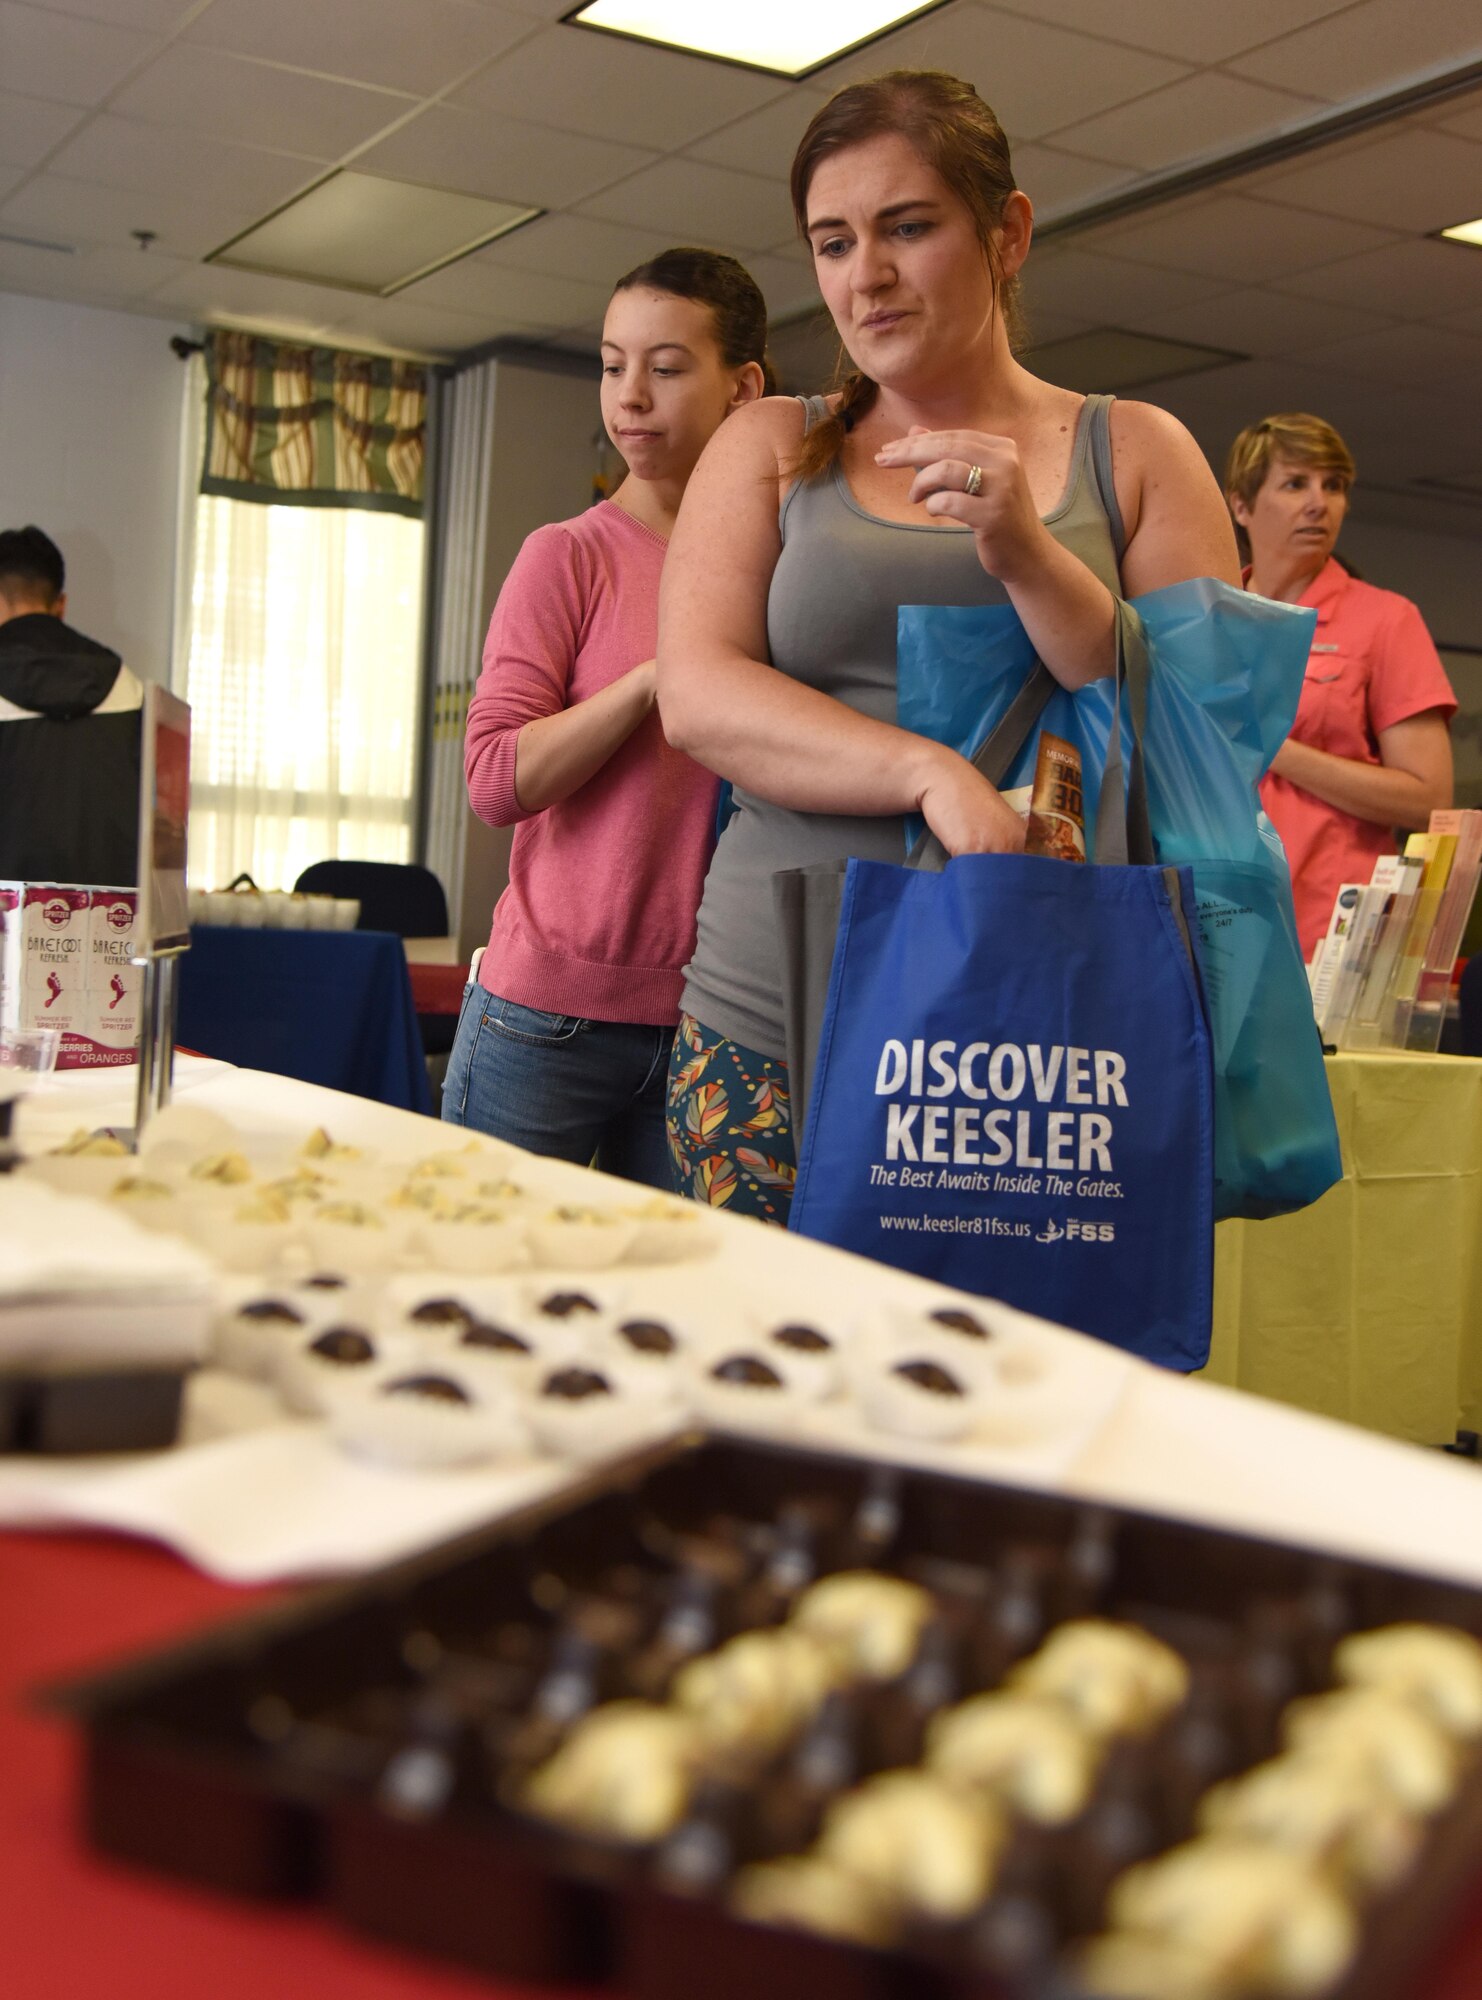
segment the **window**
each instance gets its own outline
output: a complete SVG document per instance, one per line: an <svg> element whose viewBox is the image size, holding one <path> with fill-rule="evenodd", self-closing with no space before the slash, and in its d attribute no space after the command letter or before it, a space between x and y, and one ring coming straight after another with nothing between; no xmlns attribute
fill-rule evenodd
<svg viewBox="0 0 1482 2000"><path fill-rule="evenodd" d="M189 637L184 692L191 705L193 738L189 873L195 886L222 887L244 869L263 888L290 888L303 866L335 856L404 862L413 849L424 524L405 515L331 506L266 504L200 494L195 501Z"/></svg>

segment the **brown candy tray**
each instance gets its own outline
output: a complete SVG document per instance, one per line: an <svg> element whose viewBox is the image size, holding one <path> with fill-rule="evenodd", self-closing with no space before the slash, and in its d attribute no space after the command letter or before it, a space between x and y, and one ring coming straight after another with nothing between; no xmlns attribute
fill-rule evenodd
<svg viewBox="0 0 1482 2000"><path fill-rule="evenodd" d="M690 1439L626 1459L487 1529L370 1577L320 1590L52 1695L86 1730L83 1810L90 1840L110 1855L238 1894L315 1897L361 1931L510 1980L614 1981L640 2000L1092 2000L1067 1972L1067 1947L1096 1927L1105 1889L1121 1868L1188 1835L1194 1803L1210 1782L1273 1754L1281 1705L1329 1685L1332 1647L1347 1632L1415 1618L1482 1632L1482 1593L1414 1575L1082 1501L769 1443ZM1147 1742L1115 1751L1085 1813L1067 1829L1018 1829L989 1902L966 1923L908 1934L894 1951L875 1951L737 1919L726 1900L734 1868L805 1846L830 1789L818 1776L825 1748L837 1787L915 1757L933 1706L990 1686L1062 1619L1094 1615L1134 1621L1180 1650L1193 1671L1186 1705ZM702 1786L683 1821L656 1848L636 1849L556 1832L523 1813L517 1784L593 1704L629 1695L660 1699L676 1665L751 1627L777 1622L815 1576L863 1567L897 1573L931 1590L939 1612L906 1676L841 1696L806 1744L791 1744L747 1784ZM1402 1882L1364 1907L1362 1951L1324 2000L1406 2000L1482 1871L1482 1773L1475 1769Z"/></svg>

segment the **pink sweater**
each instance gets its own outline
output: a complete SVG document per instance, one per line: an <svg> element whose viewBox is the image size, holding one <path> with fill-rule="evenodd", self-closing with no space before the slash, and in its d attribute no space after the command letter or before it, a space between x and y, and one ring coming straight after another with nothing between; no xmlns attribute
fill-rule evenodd
<svg viewBox="0 0 1482 2000"><path fill-rule="evenodd" d="M617 506L607 501L571 520L543 527L527 538L497 598L467 724L465 770L472 809L492 826L515 825L508 886L497 904L479 983L493 994L536 1009L608 1021L670 1025L677 1021L683 968L693 950L696 914L710 853L718 781L665 740L657 714L651 714L593 777L572 796L531 815L522 809L515 792L516 741L521 727L589 697L656 653L658 587L666 543Z"/></svg>

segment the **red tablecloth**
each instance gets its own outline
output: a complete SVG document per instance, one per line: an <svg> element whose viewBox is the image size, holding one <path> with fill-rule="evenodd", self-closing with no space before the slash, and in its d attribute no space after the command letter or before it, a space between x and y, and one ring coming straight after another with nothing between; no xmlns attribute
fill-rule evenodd
<svg viewBox="0 0 1482 2000"><path fill-rule="evenodd" d="M3 1991L19 2000L488 2000L493 1991L530 2000L549 1989L496 1988L456 1972L364 1945L317 1914L237 1903L101 1861L84 1849L75 1831L76 1735L64 1722L30 1709L24 1697L36 1685L173 1638L264 1598L213 1583L157 1548L102 1537L0 1534L0 1937L3 1941ZM1478 2000L1482 1992L1482 1907L1437 1969L1399 2000Z"/></svg>

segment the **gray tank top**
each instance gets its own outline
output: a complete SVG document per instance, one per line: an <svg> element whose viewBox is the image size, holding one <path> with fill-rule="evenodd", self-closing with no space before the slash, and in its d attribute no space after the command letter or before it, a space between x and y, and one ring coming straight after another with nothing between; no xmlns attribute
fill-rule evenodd
<svg viewBox="0 0 1482 2000"><path fill-rule="evenodd" d="M770 664L878 721L896 723L897 610L901 604L996 605L1009 601L1004 587L979 563L971 530L896 523L871 514L858 505L837 462L825 477L792 485L780 506L782 546L767 599ZM696 948L687 970L681 1006L708 1029L772 1058L786 1055L770 880L777 870L854 857L900 862L906 857L900 816L833 816L792 811L737 788L734 815L716 846L698 915ZM1116 593L1123 531L1111 476L1107 396L1087 397L1079 417L1064 494L1044 521L1054 536ZM823 397L804 399L806 430L828 413Z"/></svg>

